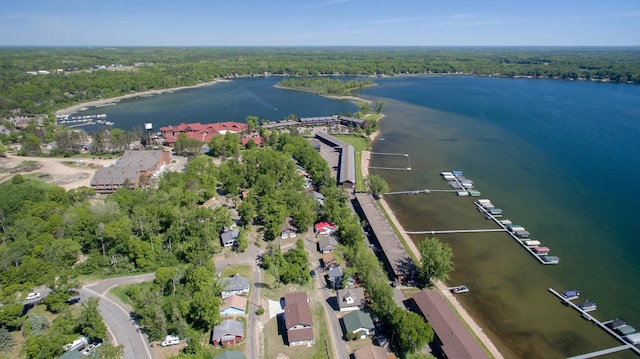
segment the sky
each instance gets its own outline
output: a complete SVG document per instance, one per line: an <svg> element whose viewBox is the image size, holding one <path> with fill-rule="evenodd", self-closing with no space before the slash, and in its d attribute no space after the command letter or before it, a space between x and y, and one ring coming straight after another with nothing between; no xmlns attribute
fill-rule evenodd
<svg viewBox="0 0 640 359"><path fill-rule="evenodd" d="M0 18L0 46L497 46L640 46L640 0L542 0L532 1L510 0L209 0L15 0L3 2Z"/></svg>

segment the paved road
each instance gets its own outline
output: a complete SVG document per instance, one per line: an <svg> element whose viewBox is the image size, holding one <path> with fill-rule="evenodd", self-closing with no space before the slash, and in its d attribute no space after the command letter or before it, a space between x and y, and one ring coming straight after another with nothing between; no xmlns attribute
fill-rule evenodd
<svg viewBox="0 0 640 359"><path fill-rule="evenodd" d="M342 338L343 334L339 320L334 310L328 302L328 299L335 296L334 292L328 289L324 279L324 276L317 267L319 266L319 259L317 249L317 244L314 233L310 231L305 234L305 247L309 253L310 257L311 267L315 269L318 277L314 280L314 294L317 300L323 302L325 309L325 317L327 321L328 329L331 334L331 341L333 348L333 353L336 358L349 358L346 344Z"/></svg>
<svg viewBox="0 0 640 359"><path fill-rule="evenodd" d="M100 300L99 305L99 309L101 313L109 334L115 345L124 345L123 359L137 359L144 358L155 359L152 352L149 348L148 338L138 331L137 327L132 321L130 317L130 309L116 298L107 294L108 290L116 286L150 281L155 278L155 273L114 278L101 281L83 286L80 290L81 301L85 300L89 297L98 297Z"/></svg>

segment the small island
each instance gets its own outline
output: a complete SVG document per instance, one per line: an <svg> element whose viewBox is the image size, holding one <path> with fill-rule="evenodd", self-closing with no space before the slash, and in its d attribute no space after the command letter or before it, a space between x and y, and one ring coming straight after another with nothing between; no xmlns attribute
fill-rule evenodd
<svg viewBox="0 0 640 359"><path fill-rule="evenodd" d="M277 83L275 87L311 92L315 93L321 96L329 97L350 98L355 98L360 100L353 91L368 87L375 86L375 82L371 80L354 80L344 81L340 79L324 77L299 77L293 78L285 79Z"/></svg>

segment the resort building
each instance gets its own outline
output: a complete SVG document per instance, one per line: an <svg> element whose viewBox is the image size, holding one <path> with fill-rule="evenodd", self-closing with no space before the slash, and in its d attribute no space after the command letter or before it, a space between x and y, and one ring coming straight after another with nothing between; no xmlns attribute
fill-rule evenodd
<svg viewBox="0 0 640 359"><path fill-rule="evenodd" d="M131 150L125 152L122 158L117 161L111 166L98 169L90 182L90 186L98 193L112 193L121 187L134 188L138 187L142 176L152 176L156 177L162 173L170 163L170 153L160 150Z"/></svg>
<svg viewBox="0 0 640 359"><path fill-rule="evenodd" d="M446 358L465 359L488 359L487 355L469 332L467 328L457 315L453 311L439 292L431 290L423 290L413 295L412 299L415 303L419 313L430 323L435 333L436 337L434 341L442 352L442 356Z"/></svg>
<svg viewBox="0 0 640 359"><path fill-rule="evenodd" d="M351 145L325 133L319 132L314 135L322 142L340 152L339 161L338 186L339 185L347 189L354 189L356 182L355 148Z"/></svg>
<svg viewBox="0 0 640 359"><path fill-rule="evenodd" d="M207 124L195 123L188 124L182 123L176 126L170 126L159 128L167 145L172 146L175 144L178 138L179 134L184 133L189 138L199 140L206 143L210 142L213 137L218 134L224 135L228 132L235 133L239 133L248 129L248 125L245 123L231 122L222 122L218 123Z"/></svg>

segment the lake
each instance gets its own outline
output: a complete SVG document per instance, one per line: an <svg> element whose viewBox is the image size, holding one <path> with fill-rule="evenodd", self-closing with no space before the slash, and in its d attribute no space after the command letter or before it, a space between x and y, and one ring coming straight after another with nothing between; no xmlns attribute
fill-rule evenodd
<svg viewBox="0 0 640 359"><path fill-rule="evenodd" d="M640 197L636 191L640 177L640 86L603 83L447 76L375 79L378 86L360 91L363 97L384 102L381 136L386 140L374 142L374 152L409 153L412 172L373 170L388 180L392 191L422 189L449 189L439 175L442 171L463 170L485 197L504 210L505 217L526 227L532 238L540 241L562 260L558 265L543 266L504 233L473 233L436 235L454 249L456 268L450 275L450 285L465 284L471 291L458 297L508 358L559 358L581 354L618 345L616 341L560 303L547 289L580 289L583 299L592 299L599 305L594 317L605 320L620 316L640 329L640 313L637 302L640 285L640 264L636 258L640 245L633 224L640 214ZM349 102L326 99L312 94L273 88L278 78L252 78L121 102L116 105L97 109L122 128L142 127L145 121L153 122L154 128L182 122L202 122L243 121L249 115L272 120L281 119L292 113L300 117L346 114L358 108ZM497 227L475 210L472 198L459 197L451 193L433 193L411 196L387 196L388 201L406 230L484 229ZM372 166L394 166L392 157L372 156ZM636 357L628 351L608 356L618 358Z"/></svg>

